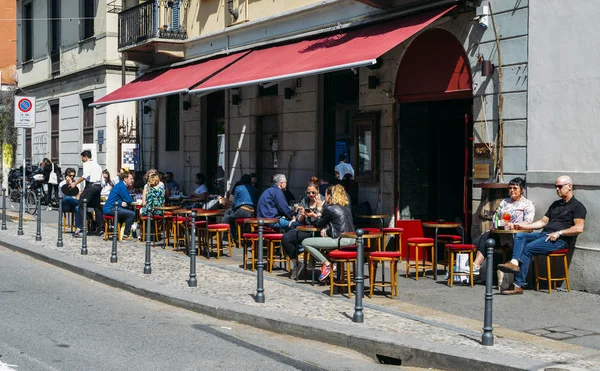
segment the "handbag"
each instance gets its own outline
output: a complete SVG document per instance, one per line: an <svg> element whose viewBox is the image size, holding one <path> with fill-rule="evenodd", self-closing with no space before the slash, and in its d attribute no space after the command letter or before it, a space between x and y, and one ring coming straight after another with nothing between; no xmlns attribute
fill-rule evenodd
<svg viewBox="0 0 600 371"><path fill-rule="evenodd" d="M54 164L52 164L52 170L49 175L49 178L48 183L50 184L57 185L58 183L58 178L54 168Z"/></svg>

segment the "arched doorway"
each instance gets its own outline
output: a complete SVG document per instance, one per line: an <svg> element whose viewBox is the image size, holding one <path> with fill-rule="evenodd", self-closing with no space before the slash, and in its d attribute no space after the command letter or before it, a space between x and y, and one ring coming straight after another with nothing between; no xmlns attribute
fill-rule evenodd
<svg viewBox="0 0 600 371"><path fill-rule="evenodd" d="M409 46L400 63L395 86L395 95L399 103L398 141L399 151L399 209L401 218L456 221L460 220L465 227L469 228L471 207L472 141L472 82L468 59L462 46L452 34L442 29L431 29L418 36Z"/></svg>

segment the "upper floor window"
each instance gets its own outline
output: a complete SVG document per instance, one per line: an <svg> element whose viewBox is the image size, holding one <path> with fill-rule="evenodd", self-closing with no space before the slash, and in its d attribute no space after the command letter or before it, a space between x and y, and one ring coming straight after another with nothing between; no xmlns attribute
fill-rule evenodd
<svg viewBox="0 0 600 371"><path fill-rule="evenodd" d="M50 27L49 34L49 49L52 67L52 75L55 76L60 74L60 44L61 40L60 15L60 0L49 0L49 20L50 18L49 27Z"/></svg>
<svg viewBox="0 0 600 371"><path fill-rule="evenodd" d="M81 40L83 40L92 37L94 34L94 20L96 11L95 6L95 0L80 0L81 8L81 17L83 18L81 24Z"/></svg>
<svg viewBox="0 0 600 371"><path fill-rule="evenodd" d="M59 104L50 104L51 118L51 154L50 156L52 161L58 165L60 157L60 141L59 137L60 133L59 120Z"/></svg>
<svg viewBox="0 0 600 371"><path fill-rule="evenodd" d="M90 107L90 105L93 101L93 97L87 97L81 99L83 108L83 143L87 144L94 142L94 114L93 107Z"/></svg>
<svg viewBox="0 0 600 371"><path fill-rule="evenodd" d="M23 62L28 61L33 59L33 2L29 2L23 5L23 46Z"/></svg>

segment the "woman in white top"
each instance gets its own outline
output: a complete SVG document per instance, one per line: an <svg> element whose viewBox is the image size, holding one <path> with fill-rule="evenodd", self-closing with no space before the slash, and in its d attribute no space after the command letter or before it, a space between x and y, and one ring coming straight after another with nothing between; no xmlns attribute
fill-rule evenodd
<svg viewBox="0 0 600 371"><path fill-rule="evenodd" d="M110 174L108 170L104 170L102 173L101 185L102 187L101 193L101 197L105 199L109 196L110 192L114 186L114 182L111 179L111 178Z"/></svg>
<svg viewBox="0 0 600 371"><path fill-rule="evenodd" d="M205 175L201 173L197 173L194 181L197 186L197 187L194 192L190 195L192 199L194 199L200 201L206 201L208 194L208 189L206 185L205 186L206 179Z"/></svg>

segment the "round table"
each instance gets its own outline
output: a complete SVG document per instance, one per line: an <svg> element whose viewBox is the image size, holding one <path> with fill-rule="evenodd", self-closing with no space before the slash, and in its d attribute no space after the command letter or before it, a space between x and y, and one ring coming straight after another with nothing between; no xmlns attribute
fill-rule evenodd
<svg viewBox="0 0 600 371"><path fill-rule="evenodd" d="M438 254L438 250L437 252L438 244L438 234L439 228L446 229L461 229L461 242L464 242L464 229L460 223L452 222L439 222L423 222L421 226L428 228L435 228L434 241L434 262L433 260L434 267L433 272L434 276L434 280L437 280Z"/></svg>
<svg viewBox="0 0 600 371"><path fill-rule="evenodd" d="M357 216L357 219L380 219L381 223L381 227L380 230L382 233L384 226L384 220L389 217L389 215L381 214L375 214L371 215L361 215Z"/></svg>
<svg viewBox="0 0 600 371"><path fill-rule="evenodd" d="M521 229L517 230L513 229L509 230L503 229L491 229L490 232L494 234L512 234L514 238L514 236L515 234L523 232L524 233L529 233L533 232L533 229Z"/></svg>

